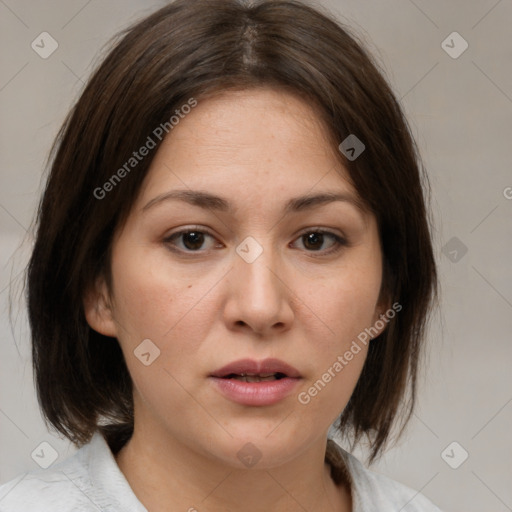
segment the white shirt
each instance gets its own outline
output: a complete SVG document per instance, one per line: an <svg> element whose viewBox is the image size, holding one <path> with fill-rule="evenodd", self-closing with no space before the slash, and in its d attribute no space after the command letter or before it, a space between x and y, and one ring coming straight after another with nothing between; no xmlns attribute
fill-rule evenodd
<svg viewBox="0 0 512 512"><path fill-rule="evenodd" d="M148 512L138 500L120 469L108 445L100 433L96 433L90 441L69 458L47 469L31 471L0 486L0 512ZM336 449L345 462L351 480L353 505L353 512L442 512L422 495L411 489L385 476L368 470L352 455L330 440L331 449Z"/></svg>

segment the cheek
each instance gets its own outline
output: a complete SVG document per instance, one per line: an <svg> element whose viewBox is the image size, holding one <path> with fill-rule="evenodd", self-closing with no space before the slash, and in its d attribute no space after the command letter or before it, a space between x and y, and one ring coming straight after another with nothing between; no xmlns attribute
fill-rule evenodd
<svg viewBox="0 0 512 512"><path fill-rule="evenodd" d="M310 408L310 413L328 417L333 421L345 406L359 378L367 355L369 339L364 330L373 325L375 318L375 310L379 295L381 280L380 264L371 256L367 261L363 258L339 270L312 292L310 286L302 317L310 319L303 324L310 344L304 348L303 359L310 362L312 371L300 403Z"/></svg>
<svg viewBox="0 0 512 512"><path fill-rule="evenodd" d="M175 421L172 411L188 409L195 414L200 413L191 405L190 394L184 390L193 390L190 369L197 365L198 354L215 318L215 309L208 304L211 299L208 293L216 281L209 278L194 280L169 272L168 267L154 261L152 265L138 265L136 258L119 265L117 275L113 275L116 286L116 321L121 326L118 336L133 383L138 395L155 416L164 418L167 422Z"/></svg>
<svg viewBox="0 0 512 512"><path fill-rule="evenodd" d="M118 337L134 384L143 396L172 396L180 400L180 383L190 386L190 369L196 366L200 357L201 364L208 365L208 353L203 346L220 315L219 308L215 306L215 285L219 279L219 274L196 276L176 272L163 255L137 255L132 251L129 258L117 261L117 272L114 276L116 303L116 321L120 327ZM149 352L150 356L141 359L136 357ZM143 259L153 256L150 262ZM154 361L147 366L143 363Z"/></svg>
<svg viewBox="0 0 512 512"><path fill-rule="evenodd" d="M376 319L376 311L381 285L381 274L380 265L376 262L374 257L369 257L369 261L351 262L334 272L322 282L322 286L310 287L298 291L298 295L302 292L307 299L305 303L318 319L309 323L312 339L316 338L312 333L317 332L316 339L323 345L327 352L334 350L342 350L366 328L370 327ZM323 335L318 340L320 331Z"/></svg>
<svg viewBox="0 0 512 512"><path fill-rule="evenodd" d="M194 310L201 307L211 285L211 279L177 272L165 257L165 253L140 250L129 251L121 248L119 253L130 254L129 258L124 257L118 259L114 276L116 303L115 307L116 319L125 329L125 336L132 344L140 338L150 338L163 342L177 331L190 324L187 320L190 315L194 316Z"/></svg>
<svg viewBox="0 0 512 512"><path fill-rule="evenodd" d="M357 354L352 353L350 360L346 359L346 351L333 353L329 359L316 376L303 387L297 397L298 402L303 414L316 419L322 418L325 425L330 425L342 412L348 402L359 379L367 354L367 347L362 345L358 350Z"/></svg>
<svg viewBox="0 0 512 512"><path fill-rule="evenodd" d="M309 362L311 371L298 399L304 414L311 418L322 418L326 425L331 424L344 409L358 381L367 356L369 339L358 339L364 329L372 325L373 313L378 291L370 293L359 286L360 282L352 285L345 283L344 287L329 290L331 299L327 299L327 291L319 297L318 308L322 322L316 320L311 322L307 338L311 341L304 351L302 359Z"/></svg>

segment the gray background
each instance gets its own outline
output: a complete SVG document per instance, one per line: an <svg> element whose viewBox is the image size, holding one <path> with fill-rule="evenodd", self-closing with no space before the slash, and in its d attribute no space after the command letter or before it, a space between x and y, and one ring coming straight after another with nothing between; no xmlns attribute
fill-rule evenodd
<svg viewBox="0 0 512 512"><path fill-rule="evenodd" d="M361 35L381 63L408 116L423 155L433 187L433 213L436 225L434 236L442 288L442 304L430 330L429 364L422 377L419 406L402 441L373 468L421 491L445 511L512 511L511 423L512 417L511 355L512 307L512 228L512 140L512 2L508 0L449 1L403 0L376 1L328 0L319 3L335 12ZM0 0L1 67L0 88L1 149L0 230L1 371L0 376L0 484L38 465L30 456L43 440L50 443L61 460L75 451L68 443L47 432L39 414L32 381L29 338L23 302L18 292L13 299L14 329L9 324L9 283L19 287L19 273L27 260L31 244L29 230L41 190L42 174L50 145L69 108L98 58L98 51L116 31L159 7L163 2L135 0L50 0L43 2L24 0ZM43 31L49 32L60 46L48 59L42 59L30 46ZM441 43L456 30L470 46L457 58L449 57ZM452 37L447 40L452 52L460 51L462 42ZM456 470L449 466L460 462L465 450L470 455Z"/></svg>

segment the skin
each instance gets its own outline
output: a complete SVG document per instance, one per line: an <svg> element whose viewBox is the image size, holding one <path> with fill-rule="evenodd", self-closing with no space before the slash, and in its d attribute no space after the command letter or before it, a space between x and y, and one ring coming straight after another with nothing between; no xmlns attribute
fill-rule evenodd
<svg viewBox="0 0 512 512"><path fill-rule="evenodd" d="M171 131L158 151L127 221L114 238L112 257L113 288L109 291L101 279L85 298L86 317L93 330L119 339L134 385L135 423L133 437L117 455L117 463L140 501L152 512L168 510L226 511L352 510L349 485L335 485L324 457L328 428L344 409L358 380L368 350L364 347L306 406L298 401L298 393L308 390L350 346L359 333L374 323L389 305L380 297L382 277L381 247L375 218L349 201L338 201L283 215L283 205L292 197L323 192L339 192L357 200L357 194L313 109L300 98L278 90L264 88L224 93L202 101ZM241 358L261 359L277 357L298 369L302 378L293 394L271 406L242 406L229 400L217 390L207 375L228 363ZM230 213L205 209L176 200L161 201L143 211L146 204L170 190L203 190L229 200L234 210ZM250 264L237 254L236 247L248 236L255 238L264 252ZM161 354L147 367L133 353L143 339L151 339ZM255 467L247 468L236 455L247 442L253 443L262 455ZM309 242L304 233L317 233L319 227L349 240L340 247L330 235ZM203 245L187 235L168 238L182 229L205 232Z"/></svg>

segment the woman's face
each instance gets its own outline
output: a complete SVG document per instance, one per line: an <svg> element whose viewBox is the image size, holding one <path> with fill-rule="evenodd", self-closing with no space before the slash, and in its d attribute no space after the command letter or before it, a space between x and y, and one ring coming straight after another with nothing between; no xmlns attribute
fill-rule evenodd
<svg viewBox="0 0 512 512"><path fill-rule="evenodd" d="M257 456L259 467L272 467L292 459L324 436L347 403L359 377L368 348L359 342L359 351L350 358L344 356L364 329L372 326L386 308L378 303L382 276L380 243L375 218L359 209L355 191L308 104L287 93L266 89L232 92L201 102L175 126L158 150L138 198L122 231L115 237L111 260L113 280L111 309L87 308L87 318L92 327L119 340L134 384L135 427L162 442L177 443L208 457L240 468L245 454ZM285 373L286 379L247 383L242 377L221 378L230 373L245 373ZM238 360L252 360L252 366L219 370ZM257 365L270 357L292 367L294 371L280 364L268 367ZM340 196L337 200L326 200L325 194ZM182 192L181 199L169 194Z"/></svg>

